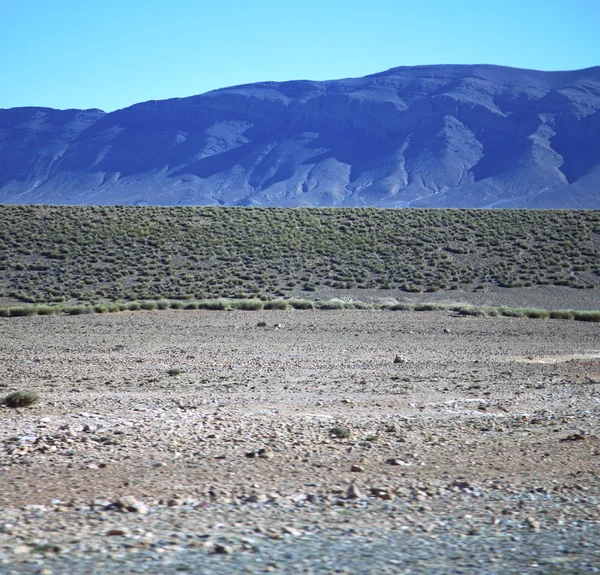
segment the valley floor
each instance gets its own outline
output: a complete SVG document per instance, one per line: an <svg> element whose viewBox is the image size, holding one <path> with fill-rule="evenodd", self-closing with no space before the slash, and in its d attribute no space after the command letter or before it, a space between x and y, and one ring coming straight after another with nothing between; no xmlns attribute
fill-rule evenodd
<svg viewBox="0 0 600 575"><path fill-rule="evenodd" d="M329 311L291 310L250 312L164 311L102 315L0 318L0 398L15 390L34 390L41 398L31 409L0 409L0 574L207 573L597 573L600 565L600 334L597 323L509 318L486 319L441 312Z"/></svg>

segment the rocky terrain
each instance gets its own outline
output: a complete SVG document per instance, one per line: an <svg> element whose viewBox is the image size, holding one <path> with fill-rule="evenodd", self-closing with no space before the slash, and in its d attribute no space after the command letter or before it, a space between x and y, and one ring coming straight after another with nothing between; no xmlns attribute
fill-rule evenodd
<svg viewBox="0 0 600 575"><path fill-rule="evenodd" d="M0 203L61 204L322 206L560 208L600 208L600 68L561 72L544 72L483 65L442 65L398 68L360 78L329 81L267 82L226 88L193 97L142 103L107 114L99 110L56 110L44 108L19 108L0 110Z"/></svg>
<svg viewBox="0 0 600 575"><path fill-rule="evenodd" d="M600 438L600 340L597 324L572 321L460 317L445 312L291 311L248 312L162 311L91 316L0 318L0 398L16 390L37 392L41 399L31 408L0 410L0 574L207 573L594 573L600 567Z"/></svg>

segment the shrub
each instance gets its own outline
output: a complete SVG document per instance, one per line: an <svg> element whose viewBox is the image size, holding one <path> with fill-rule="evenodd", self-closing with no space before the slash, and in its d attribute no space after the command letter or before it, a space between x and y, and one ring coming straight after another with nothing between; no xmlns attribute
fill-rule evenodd
<svg viewBox="0 0 600 575"><path fill-rule="evenodd" d="M265 302L263 308L266 310L286 310L290 309L290 304L286 301L281 299L278 299Z"/></svg>
<svg viewBox="0 0 600 575"><path fill-rule="evenodd" d="M330 310L340 310L345 308L346 304L343 300L337 299L333 299L326 301L318 301L314 304L317 309Z"/></svg>
<svg viewBox="0 0 600 575"><path fill-rule="evenodd" d="M158 302L154 301L145 300L140 303L140 308L144 310L154 310L158 308L157 303Z"/></svg>
<svg viewBox="0 0 600 575"><path fill-rule="evenodd" d="M576 313L572 310L555 310L549 312L549 317L553 319L561 319L570 320L574 318L575 314Z"/></svg>
<svg viewBox="0 0 600 575"><path fill-rule="evenodd" d="M50 315L54 315L58 313L59 309L55 306L51 306L39 305L41 306L37 306L37 311L38 315L46 316Z"/></svg>
<svg viewBox="0 0 600 575"><path fill-rule="evenodd" d="M289 300L289 305L294 309L298 309L302 310L313 309L315 307L313 302L309 300Z"/></svg>
<svg viewBox="0 0 600 575"><path fill-rule="evenodd" d="M17 306L19 307L14 307L10 309L10 315L15 317L32 316L37 314L37 309L33 306Z"/></svg>
<svg viewBox="0 0 600 575"><path fill-rule="evenodd" d="M167 372L168 375L172 377L181 375L181 369L179 368L170 368Z"/></svg>
<svg viewBox="0 0 600 575"><path fill-rule="evenodd" d="M16 408L29 407L36 403L39 399L39 397L36 393L28 391L16 391L4 397L1 403L7 407L12 408Z"/></svg>
<svg viewBox="0 0 600 575"><path fill-rule="evenodd" d="M264 305L264 301L257 299L244 299L233 301L230 305L231 309L235 309L249 311L254 311L263 309Z"/></svg>
<svg viewBox="0 0 600 575"><path fill-rule="evenodd" d="M350 438L351 432L349 428L344 426L336 426L331 429L330 430L330 434L334 437L340 439L346 439Z"/></svg>
<svg viewBox="0 0 600 575"><path fill-rule="evenodd" d="M229 309L229 305L230 305L228 301L223 299L214 299L212 300L206 300L198 302L198 309L217 310L225 310Z"/></svg>
<svg viewBox="0 0 600 575"><path fill-rule="evenodd" d="M574 314L574 319L578 321L600 322L600 311L575 311Z"/></svg>
<svg viewBox="0 0 600 575"><path fill-rule="evenodd" d="M93 309L91 306L81 305L76 305L74 306L67 306L63 308L64 312L70 315L76 315L89 314L93 313Z"/></svg>

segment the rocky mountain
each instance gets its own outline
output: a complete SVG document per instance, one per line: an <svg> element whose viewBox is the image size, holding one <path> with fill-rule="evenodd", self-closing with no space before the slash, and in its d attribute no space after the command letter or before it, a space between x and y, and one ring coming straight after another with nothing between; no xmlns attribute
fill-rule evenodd
<svg viewBox="0 0 600 575"><path fill-rule="evenodd" d="M327 81L266 82L221 89L193 97L141 103L110 113L94 110L58 110L43 108L0 109L0 203L313 206L560 208L600 208L600 67L568 72L544 72L484 65L442 65L397 68L362 78Z"/></svg>

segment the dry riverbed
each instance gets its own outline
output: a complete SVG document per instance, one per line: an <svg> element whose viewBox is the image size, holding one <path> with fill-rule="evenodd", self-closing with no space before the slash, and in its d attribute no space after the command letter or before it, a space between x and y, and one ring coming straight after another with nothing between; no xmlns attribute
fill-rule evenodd
<svg viewBox="0 0 600 575"><path fill-rule="evenodd" d="M555 320L461 318L445 312L323 311L248 312L166 311L0 319L0 397L16 389L39 392L40 402L30 409L0 408L0 574L111 573L589 573L600 569L600 332L598 324Z"/></svg>

